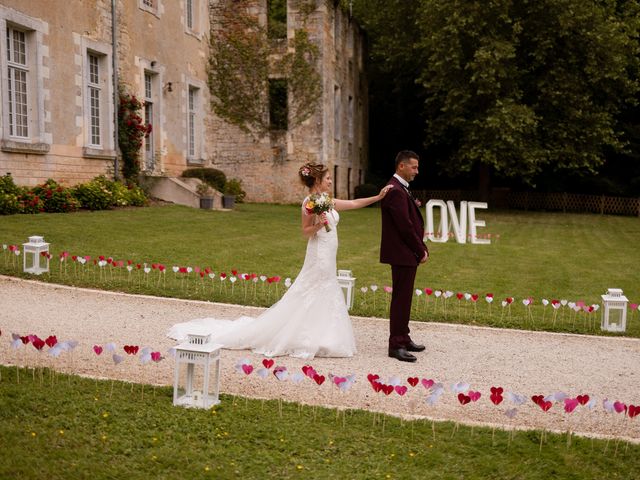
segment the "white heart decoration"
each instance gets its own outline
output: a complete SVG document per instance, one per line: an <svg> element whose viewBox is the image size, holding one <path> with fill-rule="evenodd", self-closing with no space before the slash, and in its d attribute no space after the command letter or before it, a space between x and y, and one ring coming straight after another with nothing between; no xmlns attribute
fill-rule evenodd
<svg viewBox="0 0 640 480"><path fill-rule="evenodd" d="M237 278L233 276L229 278L230 282L235 283L237 280Z"/></svg>
<svg viewBox="0 0 640 480"><path fill-rule="evenodd" d="M467 299L467 301L471 299L471 294L469 293L464 293L464 297L466 301Z"/></svg>
<svg viewBox="0 0 640 480"><path fill-rule="evenodd" d="M596 311L599 309L600 305L598 304L593 304L592 306L595 312Z"/></svg>
<svg viewBox="0 0 640 480"><path fill-rule="evenodd" d="M259 277L262 282L266 281L267 277L264 275L262 275Z"/></svg>
<svg viewBox="0 0 640 480"><path fill-rule="evenodd" d="M502 307L506 307L507 303L508 302L504 300L502 302L501 301Z"/></svg>
<svg viewBox="0 0 640 480"><path fill-rule="evenodd" d="M288 288L291 286L292 282L291 278L287 277L284 282L285 287Z"/></svg>
<svg viewBox="0 0 640 480"><path fill-rule="evenodd" d="M144 271L147 275L151 270L151 268L147 267L146 268L145 266Z"/></svg>
<svg viewBox="0 0 640 480"><path fill-rule="evenodd" d="M522 302L524 306L528 306L530 304L530 300L528 299L523 299Z"/></svg>
<svg viewBox="0 0 640 480"><path fill-rule="evenodd" d="M573 302L568 302L568 304L566 304L570 307L568 308L575 309L573 308L577 305Z"/></svg>
<svg viewBox="0 0 640 480"><path fill-rule="evenodd" d="M494 298L492 297L486 296L488 297L485 297L486 302L488 303L492 303Z"/></svg>
<svg viewBox="0 0 640 480"><path fill-rule="evenodd" d="M177 273L179 271L179 267L177 266L173 266L172 269L174 273Z"/></svg>
<svg viewBox="0 0 640 480"><path fill-rule="evenodd" d="M560 302L562 306L566 306L568 302L566 299L562 299Z"/></svg>
<svg viewBox="0 0 640 480"><path fill-rule="evenodd" d="M371 285L370 288L373 292L376 292L378 288L378 286L376 285Z"/></svg>
<svg viewBox="0 0 640 480"><path fill-rule="evenodd" d="M544 306L546 307L549 303L549 301L548 300L543 298L541 301Z"/></svg>
<svg viewBox="0 0 640 480"><path fill-rule="evenodd" d="M416 289L415 292L417 296L421 296L423 293L424 292L420 289Z"/></svg>
<svg viewBox="0 0 640 480"><path fill-rule="evenodd" d="M187 267L187 273L191 273L193 271L192 267Z"/></svg>
<svg viewBox="0 0 640 480"><path fill-rule="evenodd" d="M216 275L214 274L216 273L209 273L208 275L210 279L214 279Z"/></svg>
<svg viewBox="0 0 640 480"><path fill-rule="evenodd" d="M446 291L444 292L445 298L449 298L453 296L454 292L452 291Z"/></svg>
<svg viewBox="0 0 640 480"><path fill-rule="evenodd" d="M362 287L360 288L362 289L360 289L362 293L366 293L368 291L368 287L364 286Z"/></svg>
<svg viewBox="0 0 640 480"><path fill-rule="evenodd" d="M134 269L133 268L131 265L127 265L126 269L130 272Z"/></svg>
<svg viewBox="0 0 640 480"><path fill-rule="evenodd" d="M436 290L434 293L436 297L440 297L442 295L442 291L440 290Z"/></svg>

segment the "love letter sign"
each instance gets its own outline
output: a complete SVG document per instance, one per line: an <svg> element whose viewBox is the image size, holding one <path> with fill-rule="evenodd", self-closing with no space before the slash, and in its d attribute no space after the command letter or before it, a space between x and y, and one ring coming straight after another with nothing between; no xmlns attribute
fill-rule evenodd
<svg viewBox="0 0 640 480"><path fill-rule="evenodd" d="M429 241L443 243L448 241L449 237L449 231L452 230L457 242L462 244L466 243L467 237L467 224L471 244L490 244L490 239L486 238L478 238L477 231L477 227L485 227L485 221L476 219L475 209L488 209L487 202L474 202L460 201L460 214L458 215L453 201L447 201L431 199L427 202L426 207L427 237ZM434 211L437 207L440 211L440 215L439 236L436 236L434 225Z"/></svg>

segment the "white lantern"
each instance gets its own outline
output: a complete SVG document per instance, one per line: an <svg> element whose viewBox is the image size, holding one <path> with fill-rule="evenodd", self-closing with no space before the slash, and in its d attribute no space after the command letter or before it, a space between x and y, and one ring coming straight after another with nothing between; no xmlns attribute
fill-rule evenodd
<svg viewBox="0 0 640 480"><path fill-rule="evenodd" d="M209 408L219 403L220 359L220 351L222 345L211 342L209 335L188 335L187 341L175 347L176 355L173 404L181 406L204 408Z"/></svg>
<svg viewBox="0 0 640 480"><path fill-rule="evenodd" d="M349 311L352 307L354 302L355 286L355 279L352 275L352 270L338 270L337 279L338 279L338 283L342 289L345 296L345 301Z"/></svg>
<svg viewBox="0 0 640 480"><path fill-rule="evenodd" d="M49 271L49 243L45 243L43 237L39 236L29 236L29 242L23 244L23 271L26 273L30 273L38 275ZM46 256L42 254L46 252Z"/></svg>
<svg viewBox="0 0 640 480"><path fill-rule="evenodd" d="M601 295L603 304L602 318L601 325L601 330L604 330L614 332L624 332L626 329L626 320L628 299L623 295L623 291L621 289L613 288L609 288L606 295Z"/></svg>

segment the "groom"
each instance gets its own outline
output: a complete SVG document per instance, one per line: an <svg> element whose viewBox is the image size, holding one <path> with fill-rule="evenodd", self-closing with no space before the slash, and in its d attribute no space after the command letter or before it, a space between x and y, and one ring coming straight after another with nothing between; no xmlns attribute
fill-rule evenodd
<svg viewBox="0 0 640 480"><path fill-rule="evenodd" d="M413 343L409 335L409 323L414 283L418 265L426 262L429 256L428 250L423 241L424 233L424 221L420 211L418 202L414 199L409 190L409 184L418 173L419 161L418 154L404 149L397 154L395 162L396 172L386 185L393 185L381 202L382 232L380 255L380 262L391 265L393 288L390 309L390 331L388 355L401 361L414 362L418 359L409 352L419 352L425 350L425 346Z"/></svg>

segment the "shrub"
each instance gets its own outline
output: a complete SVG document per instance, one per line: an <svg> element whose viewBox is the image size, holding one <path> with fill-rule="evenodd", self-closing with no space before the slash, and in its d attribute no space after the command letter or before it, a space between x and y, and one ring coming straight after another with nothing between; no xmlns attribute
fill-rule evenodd
<svg viewBox="0 0 640 480"><path fill-rule="evenodd" d="M222 192L226 195L235 195L235 201L238 203L243 203L246 193L242 188L242 181L237 179L229 179L226 183Z"/></svg>
<svg viewBox="0 0 640 480"><path fill-rule="evenodd" d="M2 193L18 195L21 191L20 187L16 186L10 173L8 173L0 178L0 193Z"/></svg>
<svg viewBox="0 0 640 480"><path fill-rule="evenodd" d="M21 209L20 203L18 199L18 195L11 193L4 193L0 190L0 215L9 215L13 214L20 213Z"/></svg>
<svg viewBox="0 0 640 480"><path fill-rule="evenodd" d="M48 179L44 184L36 186L32 190L32 192L43 200L43 207L45 212L56 213L64 213L78 210L80 204L73 194L72 190L64 187L52 179Z"/></svg>
<svg viewBox="0 0 640 480"><path fill-rule="evenodd" d="M182 177L189 178L197 178L208 184L212 187L221 192L223 191L226 183L226 175L222 171L212 168L198 167L200 168L191 168L186 170L182 173Z"/></svg>
<svg viewBox="0 0 640 480"><path fill-rule="evenodd" d="M32 214L39 213L44 211L44 203L42 199L36 194L33 191L26 188L23 188L17 196L20 208L20 213Z"/></svg>
<svg viewBox="0 0 640 480"><path fill-rule="evenodd" d="M143 189L138 186L134 184L127 185L128 194L127 195L128 204L131 206L142 206L146 205L148 200L147 196Z"/></svg>
<svg viewBox="0 0 640 480"><path fill-rule="evenodd" d="M74 190L74 195L80 203L81 207L91 210L102 210L110 208L114 203L113 192L108 187L106 177L98 177L89 182L77 185Z"/></svg>

